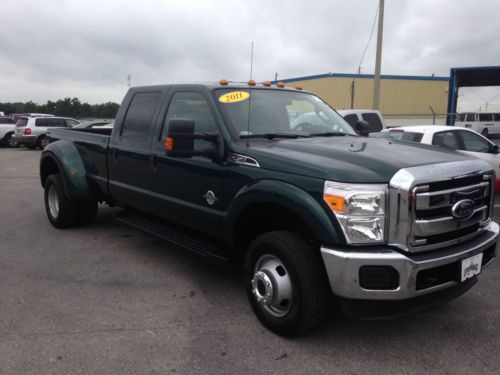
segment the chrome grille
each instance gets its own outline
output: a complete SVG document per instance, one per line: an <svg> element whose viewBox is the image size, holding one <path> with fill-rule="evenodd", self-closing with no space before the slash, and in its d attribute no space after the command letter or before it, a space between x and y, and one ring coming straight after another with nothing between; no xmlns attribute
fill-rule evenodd
<svg viewBox="0 0 500 375"><path fill-rule="evenodd" d="M456 186L450 189L432 191L432 185L417 186L413 189L414 209L412 214L413 222L410 240L412 247L421 251L444 246L449 242L464 237L470 238L475 234L479 234L482 227L488 224L490 205L491 175L480 175L476 177L484 181L473 185L468 185L466 180L462 186ZM454 204L467 198L474 202L474 210L472 215L464 220L459 220L452 215L452 208Z"/></svg>
<svg viewBox="0 0 500 375"><path fill-rule="evenodd" d="M495 176L488 163L478 160L470 160L461 162L449 163L403 169L396 174L390 183L388 236L390 245L396 246L406 251L417 252L427 251L440 248L465 241L480 234L489 222L492 211ZM470 217L459 219L452 214L452 207L458 202L463 200L472 200L474 209Z"/></svg>

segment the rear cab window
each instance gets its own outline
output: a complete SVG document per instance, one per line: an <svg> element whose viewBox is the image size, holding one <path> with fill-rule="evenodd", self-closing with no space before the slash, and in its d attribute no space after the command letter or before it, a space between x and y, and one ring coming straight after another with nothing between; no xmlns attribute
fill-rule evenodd
<svg viewBox="0 0 500 375"><path fill-rule="evenodd" d="M363 113L361 118L369 124L369 131L370 133L375 132L379 132L383 129L383 125L378 114L376 113Z"/></svg>
<svg viewBox="0 0 500 375"><path fill-rule="evenodd" d="M355 114L351 114L344 116L344 120L348 122L351 126L353 126L357 123L358 119L357 115Z"/></svg>
<svg viewBox="0 0 500 375"><path fill-rule="evenodd" d="M153 120L159 106L161 92L136 92L131 101L126 114L119 134L121 138L144 142L148 140L152 132Z"/></svg>

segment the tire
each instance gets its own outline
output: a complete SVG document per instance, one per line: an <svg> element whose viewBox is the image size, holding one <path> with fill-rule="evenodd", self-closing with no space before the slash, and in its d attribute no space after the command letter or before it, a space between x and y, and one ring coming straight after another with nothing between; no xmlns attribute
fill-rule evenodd
<svg viewBox="0 0 500 375"><path fill-rule="evenodd" d="M13 137L13 133L8 133L4 138L3 142L5 146L5 147L14 148L18 146L17 142L15 141Z"/></svg>
<svg viewBox="0 0 500 375"><path fill-rule="evenodd" d="M88 225L92 223L95 219L97 215L98 207L97 201L93 200L86 202L79 205L78 210L77 217L78 215L78 223L82 225Z"/></svg>
<svg viewBox="0 0 500 375"><path fill-rule="evenodd" d="M45 148L47 145L47 141L48 141L46 136L45 135L41 135L38 139L36 145L37 148L41 150L45 149Z"/></svg>
<svg viewBox="0 0 500 375"><path fill-rule="evenodd" d="M489 138L488 130L489 129L485 128L481 131L481 135L482 135L487 138Z"/></svg>
<svg viewBox="0 0 500 375"><path fill-rule="evenodd" d="M289 231L272 231L264 234L256 238L251 244L246 254L245 261L245 285L248 298L252 308L262 324L277 334L283 336L295 336L312 331L326 314L329 295L326 274L320 256L308 244L303 238Z"/></svg>
<svg viewBox="0 0 500 375"><path fill-rule="evenodd" d="M75 225L77 221L78 206L67 197L65 193L61 176L58 174L51 174L47 179L44 186L44 197L46 213L49 220L54 227L61 229L70 227Z"/></svg>

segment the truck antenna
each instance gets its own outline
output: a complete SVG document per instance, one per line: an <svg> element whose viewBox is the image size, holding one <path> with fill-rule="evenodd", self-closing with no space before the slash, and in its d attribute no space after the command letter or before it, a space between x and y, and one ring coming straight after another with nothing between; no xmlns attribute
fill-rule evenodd
<svg viewBox="0 0 500 375"><path fill-rule="evenodd" d="M250 117L251 107L252 93L251 95L252 86L250 83L251 79L252 81L253 67L253 51L254 43L252 40L251 45L251 55L250 68L249 89L249 96L248 107L247 128L247 135L250 135ZM249 138L247 138L247 141L246 146L249 147Z"/></svg>

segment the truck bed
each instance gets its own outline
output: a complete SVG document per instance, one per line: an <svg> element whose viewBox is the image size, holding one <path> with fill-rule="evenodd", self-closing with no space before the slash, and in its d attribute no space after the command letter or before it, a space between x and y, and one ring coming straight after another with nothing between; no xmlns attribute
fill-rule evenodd
<svg viewBox="0 0 500 375"><path fill-rule="evenodd" d="M87 180L90 186L92 186L93 194L100 200L107 201L109 197L109 183L108 154L112 128L106 128L102 129L51 129L47 135L51 144L60 141L73 145L66 150L66 157L70 157L70 151L75 154L79 154L79 156L75 155L74 158L83 162ZM51 145L49 144L49 150Z"/></svg>
<svg viewBox="0 0 500 375"><path fill-rule="evenodd" d="M50 141L52 142L56 140L65 140L73 142L94 143L103 143L108 144L112 132L112 128L94 128L84 129L86 128L78 129L63 129L53 129L48 132L48 136Z"/></svg>

